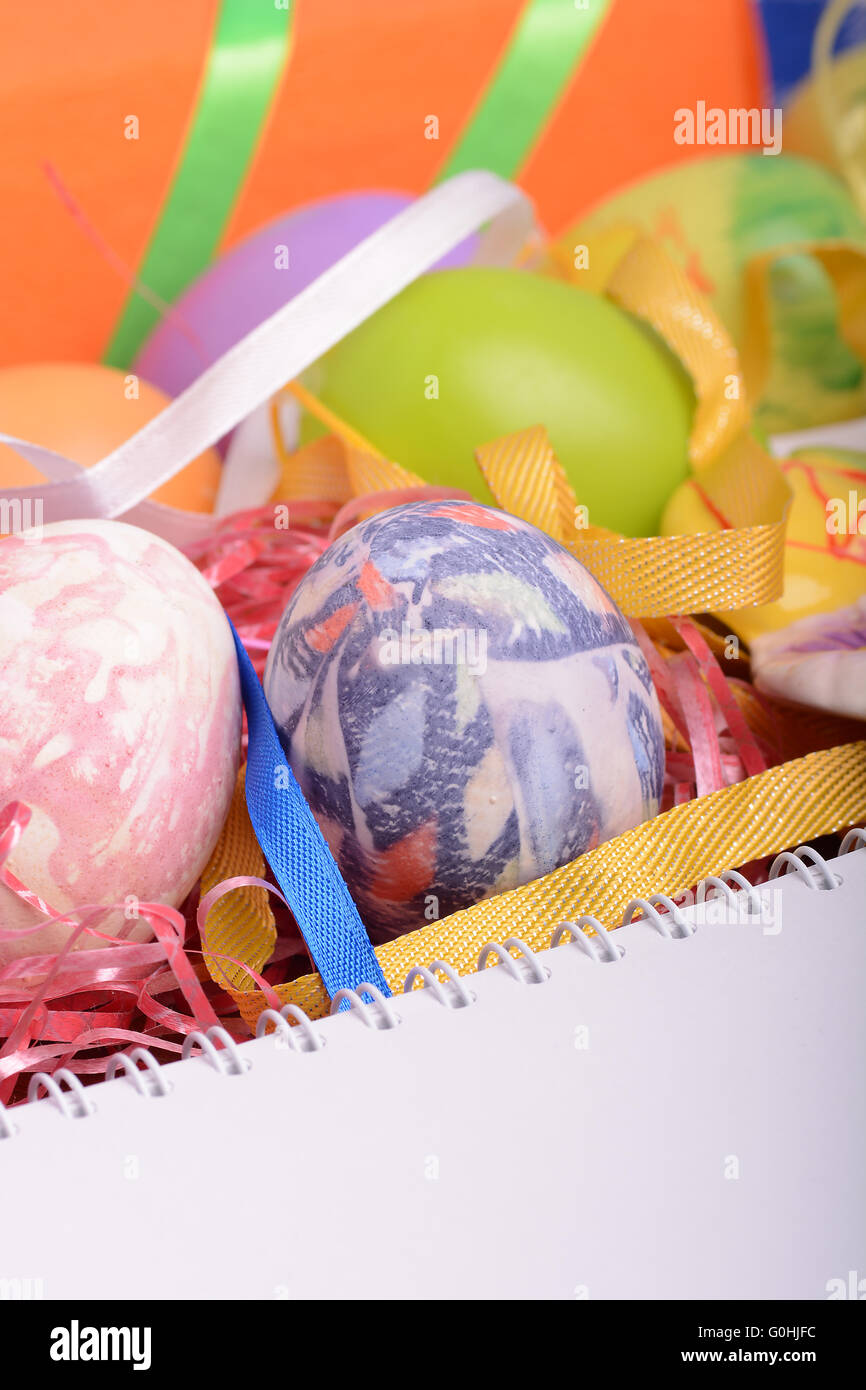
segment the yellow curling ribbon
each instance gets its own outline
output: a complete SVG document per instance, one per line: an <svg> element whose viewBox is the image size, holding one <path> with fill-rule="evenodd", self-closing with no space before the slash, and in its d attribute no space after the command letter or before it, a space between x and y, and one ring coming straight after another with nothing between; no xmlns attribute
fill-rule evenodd
<svg viewBox="0 0 866 1390"><path fill-rule="evenodd" d="M545 877L492 898L375 948L389 986L398 993L409 970L441 958L462 976L475 972L479 952L489 940L517 935L536 951L548 948L558 923L593 914L608 931L619 926L631 900L658 892L674 896L693 887L705 877L779 851L816 836L839 831L866 817L866 741L813 753L674 808L601 845ZM274 987L283 1004L294 1003L315 1019L328 1013L329 998L317 973ZM251 1030L267 1002L259 990L229 990Z"/></svg>
<svg viewBox="0 0 866 1390"><path fill-rule="evenodd" d="M671 537L625 538L598 528L577 529L574 522L577 502L554 455L545 431L539 426L485 445L475 452L491 492L503 509L531 521L553 536L591 571L628 616L650 618L738 608L772 601L783 591L784 521L791 493L779 469L755 440L743 435L729 453L704 469L699 478L703 494L729 521L725 530ZM760 524L745 524L754 517Z"/></svg>

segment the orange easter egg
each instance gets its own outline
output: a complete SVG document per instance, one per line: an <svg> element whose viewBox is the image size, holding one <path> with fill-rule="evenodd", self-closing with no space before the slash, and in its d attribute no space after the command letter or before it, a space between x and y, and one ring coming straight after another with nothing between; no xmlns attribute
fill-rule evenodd
<svg viewBox="0 0 866 1390"><path fill-rule="evenodd" d="M169 397L142 379L104 365L89 363L39 363L0 369L0 431L52 450L88 467L99 461L155 417L169 404ZM208 449L152 494L155 500L183 510L202 513L212 512L220 477L220 461L215 451ZM44 480L38 468L9 446L0 446L0 488L24 487Z"/></svg>

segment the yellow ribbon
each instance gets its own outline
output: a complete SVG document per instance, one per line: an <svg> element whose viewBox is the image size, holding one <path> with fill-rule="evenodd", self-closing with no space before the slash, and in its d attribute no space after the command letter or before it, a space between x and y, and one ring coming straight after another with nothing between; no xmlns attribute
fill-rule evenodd
<svg viewBox="0 0 866 1390"><path fill-rule="evenodd" d="M761 447L748 436L742 436L729 452L702 470L699 481L704 495L730 524L720 531L668 537L626 538L595 528L579 529L577 501L542 427L537 427L485 445L475 453L493 496L505 510L529 520L553 536L590 570L626 614L635 617L658 617L731 609L772 601L782 593L785 518L791 492L780 471Z"/></svg>
<svg viewBox="0 0 866 1390"><path fill-rule="evenodd" d="M225 989L227 982L241 991L255 988L253 980L241 964L232 964L225 958L244 963L258 972L271 956L276 940L276 928L266 889L252 885L229 892L215 902L208 914L205 926L206 950L204 959L211 977ZM239 771L229 812L216 847L202 877L201 897L226 879L237 876L266 878L267 867L250 822L245 799L245 766Z"/></svg>
<svg viewBox="0 0 866 1390"><path fill-rule="evenodd" d="M866 817L866 741L813 753L674 808L603 844L541 879L497 896L375 948L389 986L398 993L409 970L442 958L462 975L474 972L479 952L487 941L516 935L537 951L548 947L557 924L592 914L610 931L620 925L625 908L635 898L659 892L674 896L695 886L701 879L823 834L836 832ZM313 1018L326 1015L330 1002L318 973L275 986L281 1002L299 1005ZM232 988L230 992L250 1028L267 1003L259 990ZM214 906L207 922L208 941L215 948L223 939L212 921L227 898ZM225 832L216 852L224 864L230 857ZM246 815L241 791L235 799L239 817ZM267 939L264 931L255 953L259 962ZM248 820L248 836L255 842Z"/></svg>
<svg viewBox="0 0 866 1390"><path fill-rule="evenodd" d="M644 618L742 608L778 599L783 587L785 521L792 494L776 463L748 432L749 410L738 354L713 307L656 241L642 235L622 233L604 267L606 293L625 310L645 320L679 358L694 382L697 404L690 442L690 456L702 494L723 524L722 530L694 535L630 539L593 527L581 528L579 503L540 425L480 446L475 454L492 495L503 509L534 523L572 551L600 581L627 615ZM345 476L355 496L423 484L423 479L387 459L297 382L287 388L341 440L346 451Z"/></svg>

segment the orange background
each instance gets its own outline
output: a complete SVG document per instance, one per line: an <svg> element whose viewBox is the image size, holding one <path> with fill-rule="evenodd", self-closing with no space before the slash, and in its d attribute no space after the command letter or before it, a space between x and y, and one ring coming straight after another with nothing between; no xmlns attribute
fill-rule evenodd
<svg viewBox="0 0 866 1390"><path fill-rule="evenodd" d="M82 232L49 183L41 166L48 159L101 236L132 269L138 266L159 216L191 116L217 10L217 0L113 0L76 0L75 6L43 6L0 0L0 50L5 58L0 112L0 301L3 305L0 362L99 358L125 301L127 286ZM259 152L223 238L227 246L280 212L334 192L373 188L419 192L428 186L473 112L524 6L521 0L296 0L292 49ZM701 100L724 107L763 104L765 61L750 0L617 0L519 176L553 234L608 191L652 169L696 154L673 143L673 111ZM439 117L440 141L424 140L424 119L432 113ZM139 117L140 139L124 139L124 117Z"/></svg>

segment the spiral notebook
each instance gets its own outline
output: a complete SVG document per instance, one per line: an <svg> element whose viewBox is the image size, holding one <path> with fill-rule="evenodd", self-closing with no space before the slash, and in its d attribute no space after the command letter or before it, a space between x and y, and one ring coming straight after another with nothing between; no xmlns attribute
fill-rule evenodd
<svg viewBox="0 0 866 1390"><path fill-rule="evenodd" d="M65 1089L0 1115L0 1277L8 1296L71 1298L539 1298L563 1299L828 1298L866 1275L866 1119L862 1102L866 1060L866 848L825 862L808 851L782 857L785 874L764 887L685 909L676 918L652 912L608 937L564 938L550 951L513 955L501 944L488 954L497 965L461 979L421 971L421 987L390 1000L351 998L346 1011L226 1048L219 1037L201 1039L189 1060L161 1067L119 1062L114 1078L82 1091Z"/></svg>

